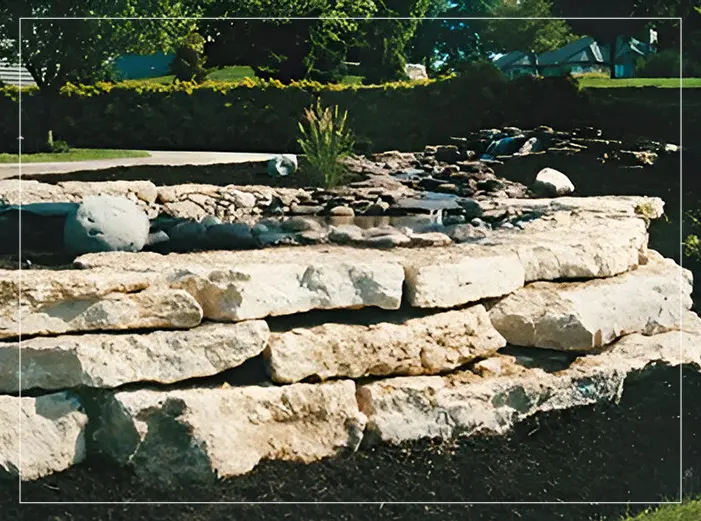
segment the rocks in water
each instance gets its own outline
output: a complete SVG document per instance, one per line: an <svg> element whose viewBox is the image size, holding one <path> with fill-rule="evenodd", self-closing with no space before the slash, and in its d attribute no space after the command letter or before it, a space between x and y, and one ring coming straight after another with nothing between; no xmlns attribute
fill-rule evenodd
<svg viewBox="0 0 701 521"><path fill-rule="evenodd" d="M202 249L206 248L207 226L201 222L191 221L183 221L170 228L168 232L170 239L168 246L174 251L178 251L183 252Z"/></svg>
<svg viewBox="0 0 701 521"><path fill-rule="evenodd" d="M209 248L214 249L245 249L257 247L259 243L253 235L251 229L247 224L241 223L226 223L222 224L217 224L210 226L206 229L206 241Z"/></svg>
<svg viewBox="0 0 701 521"><path fill-rule="evenodd" d="M350 244L362 241L364 237L362 229L355 225L341 225L343 226L332 227L328 237L331 242L342 245L346 244Z"/></svg>
<svg viewBox="0 0 701 521"><path fill-rule="evenodd" d="M298 163L296 155L290 154L282 154L276 156L268 161L267 166L268 174L273 177L283 177L294 174L298 167Z"/></svg>
<svg viewBox="0 0 701 521"><path fill-rule="evenodd" d="M486 231L484 230L469 224L461 224L447 227L446 232L451 240L457 243L476 242L486 237Z"/></svg>
<svg viewBox="0 0 701 521"><path fill-rule="evenodd" d="M410 245L412 241L409 237L399 232L388 232L381 235L375 235L364 239L364 244L373 248L392 248Z"/></svg>
<svg viewBox="0 0 701 521"><path fill-rule="evenodd" d="M306 205L294 203L290 207L290 213L293 215L315 215L323 212L324 209L323 206L317 205Z"/></svg>
<svg viewBox="0 0 701 521"><path fill-rule="evenodd" d="M526 143L527 139L524 135L516 135L502 138L495 141L490 144L485 153L486 155L494 157L511 155L519 151L520 148Z"/></svg>
<svg viewBox="0 0 701 521"><path fill-rule="evenodd" d="M85 198L74 212L67 216L64 229L64 244L67 250L77 255L89 253L112 251L125 251L136 252L141 250L147 242L150 226L148 217L144 211L131 201L125 198L112 196L91 196Z"/></svg>
<svg viewBox="0 0 701 521"><path fill-rule="evenodd" d="M566 175L552 168L544 168L537 174L533 189L537 195L545 197L556 197L568 195L575 191L575 187Z"/></svg>
<svg viewBox="0 0 701 521"><path fill-rule="evenodd" d="M21 474L21 480L33 480L64 470L86 459L86 427L88 419L77 397L69 391L37 397L17 397L0 395L0 479L5 478L16 479ZM21 464L19 460L21 442Z"/></svg>
<svg viewBox="0 0 701 521"><path fill-rule="evenodd" d="M130 465L139 477L157 487L168 487L177 484L200 483L211 484L220 479L244 474L250 471L263 459L292 461L309 463L341 453L355 451L362 439L366 418L358 409L354 382L345 380L320 384L296 384L280 387L245 386L241 387L163 391L140 390L120 393L105 397L99 405L101 422L96 428L95 443L104 454L119 463Z"/></svg>
<svg viewBox="0 0 701 521"><path fill-rule="evenodd" d="M330 323L308 328L296 328L286 332L273 334L265 355L272 379L279 383L294 383L311 376L325 380L337 377L360 378L370 376L436 374L456 368L480 357L490 356L507 343L494 329L483 306L479 305L467 309L438 313L418 318L399 319L391 322L381 322L369 325Z"/></svg>
<svg viewBox="0 0 701 521"><path fill-rule="evenodd" d="M209 323L186 331L157 331L149 333L67 335L55 337L39 337L22 341L22 390L38 389L56 390L82 386L97 388L112 388L135 382L157 382L167 384L193 378L211 376L235 367L261 353L267 344L269 331L266 321L246 321L233 324ZM18 345L14 342L0 342L0 393L17 392L19 383L17 377L19 360Z"/></svg>
<svg viewBox="0 0 701 521"><path fill-rule="evenodd" d="M353 209L347 206L336 206L331 208L329 212L330 216L349 216L351 217L355 215L355 213Z"/></svg>
<svg viewBox="0 0 701 521"><path fill-rule="evenodd" d="M447 163L455 163L462 159L459 149L456 145L442 145L436 147L435 156L436 160Z"/></svg>
<svg viewBox="0 0 701 521"><path fill-rule="evenodd" d="M282 221L281 226L282 230L288 232L318 231L322 229L322 225L318 220L302 217L293 217Z"/></svg>
<svg viewBox="0 0 701 521"><path fill-rule="evenodd" d="M514 153L514 155L523 156L539 152L543 149L543 145L541 141L536 137L532 137L526 140L526 141L517 152Z"/></svg>
<svg viewBox="0 0 701 521"><path fill-rule="evenodd" d="M453 243L452 242L451 238L446 234L439 232L425 232L423 233L415 233L411 235L411 245L418 247L426 247L447 246Z"/></svg>
<svg viewBox="0 0 701 521"><path fill-rule="evenodd" d="M689 271L683 270L684 280L680 288L680 267L668 259L663 260L656 252L649 252L651 259L647 264L627 273L610 278L574 283L538 282L520 289L497 304L490 312L493 325L513 345L575 351L598 349L627 334L638 333L649 335L681 328L681 312L691 307L691 276Z"/></svg>

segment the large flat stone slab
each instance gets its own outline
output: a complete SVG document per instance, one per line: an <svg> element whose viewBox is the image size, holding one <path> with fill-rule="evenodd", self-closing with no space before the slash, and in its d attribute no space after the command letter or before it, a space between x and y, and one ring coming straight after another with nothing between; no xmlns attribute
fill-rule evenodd
<svg viewBox="0 0 701 521"><path fill-rule="evenodd" d="M649 335L680 328L683 310L691 308L692 276L688 270L684 270L671 260L662 258L657 252L650 251L648 263L634 270L615 277L576 283L537 282L520 289L497 303L490 311L491 321L510 344L562 350L581 350L598 349L627 334L638 333Z"/></svg>
<svg viewBox="0 0 701 521"><path fill-rule="evenodd" d="M301 312L313 309L334 309L367 306L395 309L398 304L400 279L404 279L407 301L413 306L429 308L450 308L505 295L523 286L525 282L609 277L625 272L638 265L640 256L646 252L648 238L646 221L631 209L635 200L605 203L612 206L611 213L592 211L598 198L586 198L587 202L583 211L573 202L568 206L552 208L553 201L530 203L537 217L520 222L523 229L494 229L476 243L418 249L400 248L385 251L338 246L281 247L262 250L161 255L150 253L124 255L118 253L85 255L77 259L79 267L90 268L116 266L135 271L161 271L169 277L171 286L186 289L196 297L205 310L205 317L221 320L238 320Z"/></svg>
<svg viewBox="0 0 701 521"><path fill-rule="evenodd" d="M264 321L247 321L234 324L205 324L190 330L180 331L158 331L142 334L90 334L35 338L21 341L22 390L36 389L53 390L84 386L99 388L111 388L133 382L157 382L167 384L192 378L211 376L235 367L261 353L267 344L270 329ZM19 342L0 342L0 392L16 392L19 388Z"/></svg>
<svg viewBox="0 0 701 521"><path fill-rule="evenodd" d="M447 439L478 434L504 434L520 421L536 413L620 400L627 375L659 364L671 366L690 365L698 370L701 366L701 337L700 333L674 331L652 336L632 335L625 337L602 354L580 356L569 367L552 372L538 366L538 360L552 357L536 350L530 358L501 355L476 363L475 372L465 371L446 376L398 377L361 385L357 393L361 411L368 416L367 441L381 441L395 444L423 438L438 438ZM698 316L689 313L698 324ZM682 356L681 341L686 348Z"/></svg>
<svg viewBox="0 0 701 521"><path fill-rule="evenodd" d="M153 253L142 253L124 256L86 255L77 259L78 265L89 268L105 265L127 266L145 273L158 269L168 287L186 290L199 302L206 318L225 321L235 321L306 312L315 309L350 309L366 307L378 307L384 309L398 309L401 303L404 272L400 263L392 256L371 256L361 250L350 248L276 248L263 250L161 255Z"/></svg>
<svg viewBox="0 0 701 521"><path fill-rule="evenodd" d="M281 333L273 333L265 353L272 380L281 383L293 383L312 376L325 380L334 377L362 378L367 376L436 374L454 369L479 357L488 357L507 344L493 327L483 306L479 305L464 310L443 312L423 317L393 322L381 322L369 325L330 323L308 328L297 328Z"/></svg>
<svg viewBox="0 0 701 521"><path fill-rule="evenodd" d="M57 393L39 397L16 397L0 395L0 478L16 478L21 475L21 480L33 480L67 469L86 458L85 431L88 419L76 397L66 393ZM20 459L20 439L21 441L21 462Z"/></svg>
<svg viewBox="0 0 701 521"><path fill-rule="evenodd" d="M320 384L297 384L281 387L250 387L182 390L166 392L145 390L116 393L101 404L100 423L95 436L99 449L118 462L131 465L137 474L151 484L167 486L175 482L208 482L249 472L263 459L295 461L308 463L356 449L361 441L366 419L359 411L355 397L355 385L351 380Z"/></svg>
<svg viewBox="0 0 701 521"><path fill-rule="evenodd" d="M0 270L0 339L11 339L19 336L54 335L73 332L94 331L120 331L134 329L186 329L198 325L202 318L202 309L190 294L184 291L157 285L160 278L159 273L140 273L107 268L87 271L75 270L39 270L25 271L20 282L20 272L13 270Z"/></svg>

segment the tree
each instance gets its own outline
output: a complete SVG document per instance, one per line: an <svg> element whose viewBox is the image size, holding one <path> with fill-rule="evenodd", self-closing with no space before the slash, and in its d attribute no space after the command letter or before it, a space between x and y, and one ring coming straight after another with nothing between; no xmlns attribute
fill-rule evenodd
<svg viewBox="0 0 701 521"><path fill-rule="evenodd" d="M419 23L418 19L424 17L430 5L430 0L378 0L375 18L414 18L412 19L394 19L372 20L364 23L362 29L361 43L355 49L355 54L361 63L361 67L366 83L377 84L406 78L405 70L407 47L416 30Z"/></svg>
<svg viewBox="0 0 701 521"><path fill-rule="evenodd" d="M252 0L234 3L227 0L208 0L205 12L207 16L236 17L267 17L272 19L262 20L222 20L204 23L201 30L214 41L207 48L210 64L219 66L228 65L250 65L260 77L279 79L284 82L306 78L326 81L335 79L346 58L349 48L355 45L363 22L352 18L370 18L376 9L374 0ZM293 17L321 18L314 20L292 20Z"/></svg>
<svg viewBox="0 0 701 521"><path fill-rule="evenodd" d="M441 19L423 21L418 27L415 36L408 45L409 53L412 59L428 65L427 69L435 73L453 72L458 70L466 63L486 58L487 52L481 37L487 22L483 20L468 20L456 18L491 16L503 0L452 0L444 3L437 0L431 6L433 14Z"/></svg>
<svg viewBox="0 0 701 521"><path fill-rule="evenodd" d="M108 20L107 17L162 16L180 17L196 14L196 4L175 0L4 0L0 5L0 41L5 41L6 45L0 46L0 58L15 64L18 59L19 17L95 17L100 19L32 20L23 20L21 33L22 63L42 90L55 91L67 82L87 82L109 78L112 60L124 53L133 52L153 52L159 50L170 51L179 39L193 28L193 21L169 20Z"/></svg>
<svg viewBox="0 0 701 521"><path fill-rule="evenodd" d="M555 50L572 41L576 38L567 22L561 19L541 20L502 20L496 19L486 23L484 30L480 34L485 44L492 52L532 51L538 53ZM495 7L493 14L498 17L521 17L544 18L552 16L552 0L504 0L501 4Z"/></svg>
<svg viewBox="0 0 701 521"><path fill-rule="evenodd" d="M626 40L635 36L645 37L648 29L655 28L669 35L678 34L678 21L650 20L642 20L638 17L687 17L693 12L694 6L698 4L698 0L618 0L614 2L607 0L554 0L553 9L557 16L572 17L623 17L627 19L613 20L580 20L568 19L569 23L575 32L593 37L599 42L607 45L611 51L609 64L612 78L615 78L615 69L616 45L619 36Z"/></svg>

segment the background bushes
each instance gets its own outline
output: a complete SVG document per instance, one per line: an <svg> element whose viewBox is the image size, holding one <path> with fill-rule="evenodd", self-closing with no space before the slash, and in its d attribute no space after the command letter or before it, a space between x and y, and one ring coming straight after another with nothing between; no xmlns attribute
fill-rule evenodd
<svg viewBox="0 0 701 521"><path fill-rule="evenodd" d="M169 85L141 82L104 83L88 86L67 85L56 95L41 93L35 88L24 89L22 97L23 152L30 152L44 145L49 129L55 138L66 141L71 147L96 148L278 152L298 152L299 122L305 109L319 98L325 106L336 105L349 114L348 124L356 137L356 150L361 153L388 149L419 150L426 144L446 143L451 136L460 136L477 129L506 125L529 127L543 125L565 128L588 124L619 134L628 132L659 139L674 140L678 134L679 96L675 89L596 89L580 92L573 80L565 78L520 78L509 82L498 76L465 75L439 80L391 83L380 86L326 85L314 82L295 82L286 86L274 80L247 79L234 83L206 82L199 84L177 82ZM18 89L4 86L0 91L0 152L11 152L17 149Z"/></svg>

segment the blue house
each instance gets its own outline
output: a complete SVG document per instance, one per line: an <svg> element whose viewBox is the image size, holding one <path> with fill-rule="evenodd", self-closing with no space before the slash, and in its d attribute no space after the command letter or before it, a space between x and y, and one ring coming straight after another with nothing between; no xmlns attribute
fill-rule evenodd
<svg viewBox="0 0 701 521"><path fill-rule="evenodd" d="M171 73L169 67L176 54L167 54L159 52L154 54L148 55L126 54L117 58L114 63L114 67L117 74L120 79L139 79L163 76Z"/></svg>

